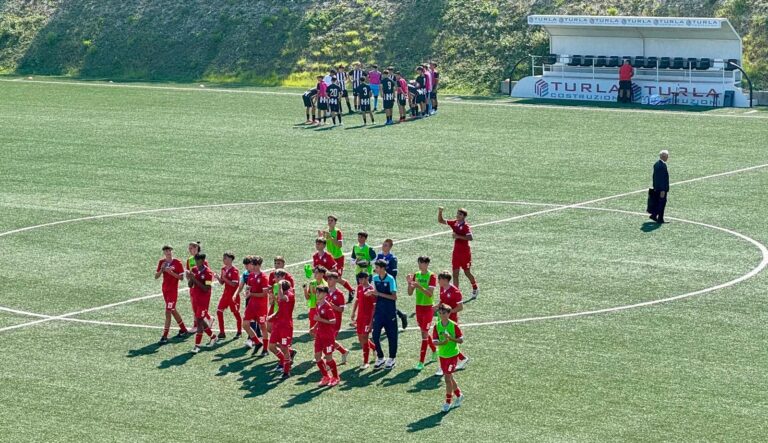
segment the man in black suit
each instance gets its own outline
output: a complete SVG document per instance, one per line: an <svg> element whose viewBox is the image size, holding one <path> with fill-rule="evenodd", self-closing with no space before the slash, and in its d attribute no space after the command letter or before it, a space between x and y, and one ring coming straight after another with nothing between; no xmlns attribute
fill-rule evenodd
<svg viewBox="0 0 768 443"><path fill-rule="evenodd" d="M667 150L662 150L659 155L659 160L654 164L653 171L653 192L658 203L651 213L650 218L660 224L665 223L664 216L665 207L667 202L667 196L670 186L667 165L669 154Z"/></svg>

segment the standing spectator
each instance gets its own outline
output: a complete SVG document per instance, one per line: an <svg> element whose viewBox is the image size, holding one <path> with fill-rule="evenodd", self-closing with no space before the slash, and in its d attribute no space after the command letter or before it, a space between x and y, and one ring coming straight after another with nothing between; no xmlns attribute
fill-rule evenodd
<svg viewBox="0 0 768 443"><path fill-rule="evenodd" d="M632 103L632 78L634 74L634 70L629 60L625 59L622 66L619 69L619 88L618 103Z"/></svg>
<svg viewBox="0 0 768 443"><path fill-rule="evenodd" d="M375 263L375 274L373 278L374 291L370 294L377 297L374 315L372 333L372 339L376 348L377 359L374 366L377 370L384 365L386 369L391 369L396 365L396 360L398 341L397 318L396 312L397 286L394 278L386 272L387 262L383 260L377 260ZM387 335L389 357L385 365L384 354L381 345L381 329L384 328Z"/></svg>
<svg viewBox="0 0 768 443"><path fill-rule="evenodd" d="M659 160L654 164L653 171L653 192L657 202L656 206L651 213L650 218L660 224L665 223L664 216L665 207L667 202L667 197L670 187L668 170L666 163L669 157L668 150L662 150L659 155Z"/></svg>
<svg viewBox="0 0 768 443"><path fill-rule="evenodd" d="M368 73L369 84L373 93L374 99L374 106L373 110L375 113L378 109L378 102L380 90L382 74L378 69L378 65L374 64L371 69Z"/></svg>
<svg viewBox="0 0 768 443"><path fill-rule="evenodd" d="M398 273L398 261L396 256L391 252L393 245L393 240L388 238L382 244L382 251L376 255L376 260L384 260L387 264L386 270L388 275L391 275L396 281ZM403 331L407 328L408 323L406 314L399 310L396 311L397 315L401 322Z"/></svg>

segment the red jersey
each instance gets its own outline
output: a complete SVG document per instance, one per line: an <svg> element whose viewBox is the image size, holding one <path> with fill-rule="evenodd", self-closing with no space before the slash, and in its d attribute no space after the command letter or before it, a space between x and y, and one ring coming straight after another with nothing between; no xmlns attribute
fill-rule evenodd
<svg viewBox="0 0 768 443"><path fill-rule="evenodd" d="M326 252L320 253L319 252L314 254L312 258L313 262L313 267L320 266L325 267L328 271L335 270L337 265L335 260L332 255Z"/></svg>
<svg viewBox="0 0 768 443"><path fill-rule="evenodd" d="M257 274L253 273L249 273L247 278L246 285L250 287L250 293L258 293L267 292L270 288L268 278L265 274L260 272ZM257 303L259 308L262 308L265 314L267 311L268 297L254 297L249 301L249 305L252 303Z"/></svg>
<svg viewBox="0 0 768 443"><path fill-rule="evenodd" d="M175 258L169 262L162 258L158 263L156 272L159 272L166 267L170 267L172 271L179 275L183 274L184 270L182 262ZM164 271L162 275L163 277L162 288L164 292L169 291L177 291L178 289L179 279L174 277Z"/></svg>
<svg viewBox="0 0 768 443"><path fill-rule="evenodd" d="M401 77L398 81L398 85L400 89L400 94L404 95L402 96L407 96L408 94L408 87L407 83L405 79Z"/></svg>
<svg viewBox="0 0 768 443"><path fill-rule="evenodd" d="M285 301L278 299L278 309L277 313L273 319L273 323L276 325L293 327L293 312L295 304L295 292L291 289L283 294L289 299Z"/></svg>
<svg viewBox="0 0 768 443"><path fill-rule="evenodd" d="M343 307L346 303L346 298L343 292L337 288L329 289L329 293L326 297L327 302L329 302L338 307ZM341 329L343 312L333 311L336 315L336 328L337 330Z"/></svg>
<svg viewBox="0 0 768 443"><path fill-rule="evenodd" d="M472 234L470 226L465 222L460 222L457 220L448 220L447 223L451 228L455 234L463 236L467 236ZM469 252L470 248L469 241L462 239L455 239L454 248L454 252Z"/></svg>
<svg viewBox="0 0 768 443"><path fill-rule="evenodd" d="M633 73L633 69L631 65L627 64L626 65L622 65L619 69L619 80L622 81L629 81L632 79Z"/></svg>
<svg viewBox="0 0 768 443"><path fill-rule="evenodd" d="M445 303L453 309L460 303L461 303L463 298L462 294L459 289L455 286L451 284L446 288L440 288L440 303Z"/></svg>
<svg viewBox="0 0 768 443"><path fill-rule="evenodd" d="M232 266L227 269L227 267L222 267L220 275L221 277L231 281L239 282L239 272L237 268ZM225 283L223 292L222 297L227 297L231 298L237 290L237 285L233 287Z"/></svg>
<svg viewBox="0 0 768 443"><path fill-rule="evenodd" d="M276 280L275 271L271 271L268 278L268 283L270 287L274 287ZM285 279L286 280L290 283L292 289L296 286L295 285L294 279L291 274L286 272Z"/></svg>
<svg viewBox="0 0 768 443"><path fill-rule="evenodd" d="M208 291L204 291L198 288L197 285L193 285L190 289L191 296L210 296L210 289L214 277L212 272L209 267L204 265L202 268L194 267L191 271L195 278L201 282L208 287Z"/></svg>
<svg viewBox="0 0 768 443"><path fill-rule="evenodd" d="M335 324L327 324L322 322L318 322L317 327L316 335L322 338L331 339L335 337L337 330ZM325 300L317 306L317 314L321 319L328 320L336 320L336 314L329 303Z"/></svg>
<svg viewBox="0 0 768 443"><path fill-rule="evenodd" d="M368 296L364 294L369 291L376 289L370 284L367 286L358 286L357 289L358 310L357 317L365 319L371 319L373 315L377 297L373 296Z"/></svg>

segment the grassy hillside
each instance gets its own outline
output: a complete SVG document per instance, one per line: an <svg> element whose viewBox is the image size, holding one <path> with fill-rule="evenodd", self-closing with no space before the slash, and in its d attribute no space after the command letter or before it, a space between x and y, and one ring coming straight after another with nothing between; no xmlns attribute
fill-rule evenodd
<svg viewBox="0 0 768 443"><path fill-rule="evenodd" d="M0 0L0 71L120 79L232 81L259 84L306 84L314 72L326 70L330 65L360 61L409 69L418 62L434 58L441 62L447 87L484 93L495 89L497 82L516 60L530 53L546 53L547 41L544 33L526 24L526 16L532 13L681 16L722 16L730 18L744 38L746 65L760 87L768 87L768 0L615 0L575 1L553 0L425 0L409 2L390 0L330 0L322 1L224 0L216 3L203 0L62 0Z"/></svg>

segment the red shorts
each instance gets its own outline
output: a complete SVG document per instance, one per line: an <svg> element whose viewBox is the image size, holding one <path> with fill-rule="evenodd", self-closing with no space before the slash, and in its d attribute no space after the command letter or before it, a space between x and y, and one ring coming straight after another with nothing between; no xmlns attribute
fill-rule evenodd
<svg viewBox="0 0 768 443"><path fill-rule="evenodd" d="M217 308L218 311L223 311L229 308L230 309L236 311L240 311L240 298L239 296L234 299L234 301L230 294L224 294L220 299Z"/></svg>
<svg viewBox="0 0 768 443"><path fill-rule="evenodd" d="M420 330L429 332L430 325L433 321L434 317L434 308L430 305L422 306L416 305L416 317Z"/></svg>
<svg viewBox="0 0 768 443"><path fill-rule="evenodd" d="M456 370L456 366L458 362L458 355L456 356L447 358L439 357L440 365L442 370L444 374L453 374Z"/></svg>
<svg viewBox="0 0 768 443"><path fill-rule="evenodd" d="M210 303L210 293L206 295L198 295L193 298L193 309L195 318L204 318L208 316L208 312Z"/></svg>
<svg viewBox="0 0 768 443"><path fill-rule="evenodd" d="M291 346L292 342L293 331L293 327L290 325L286 325L277 323L273 323L271 333L269 337L269 343L272 344L287 346Z"/></svg>
<svg viewBox="0 0 768 443"><path fill-rule="evenodd" d="M454 251L452 257L452 270L460 269L467 270L471 268L472 264L472 257L470 251Z"/></svg>
<svg viewBox="0 0 768 443"><path fill-rule="evenodd" d="M356 334L361 335L369 334L371 331L371 322L372 318L362 318L358 317L356 320Z"/></svg>
<svg viewBox="0 0 768 443"><path fill-rule="evenodd" d="M321 353L325 355L329 355L332 354L335 348L335 337L330 337L316 336L314 342L314 353Z"/></svg>
<svg viewBox="0 0 768 443"><path fill-rule="evenodd" d="M315 319L316 314L318 309L314 308L310 308L308 313L309 319L310 329L316 327L314 326L318 323Z"/></svg>
<svg viewBox="0 0 768 443"><path fill-rule="evenodd" d="M265 323L267 316L267 308L260 303L256 300L251 300L247 305L244 316L243 320L248 322L251 321L255 321L259 323Z"/></svg>
<svg viewBox="0 0 768 443"><path fill-rule="evenodd" d="M163 289L163 297L165 305L165 310L175 310L178 296L178 290L167 290Z"/></svg>
<svg viewBox="0 0 768 443"><path fill-rule="evenodd" d="M336 263L336 270L340 277L343 274L345 262L345 257L343 256L338 258L334 259Z"/></svg>

